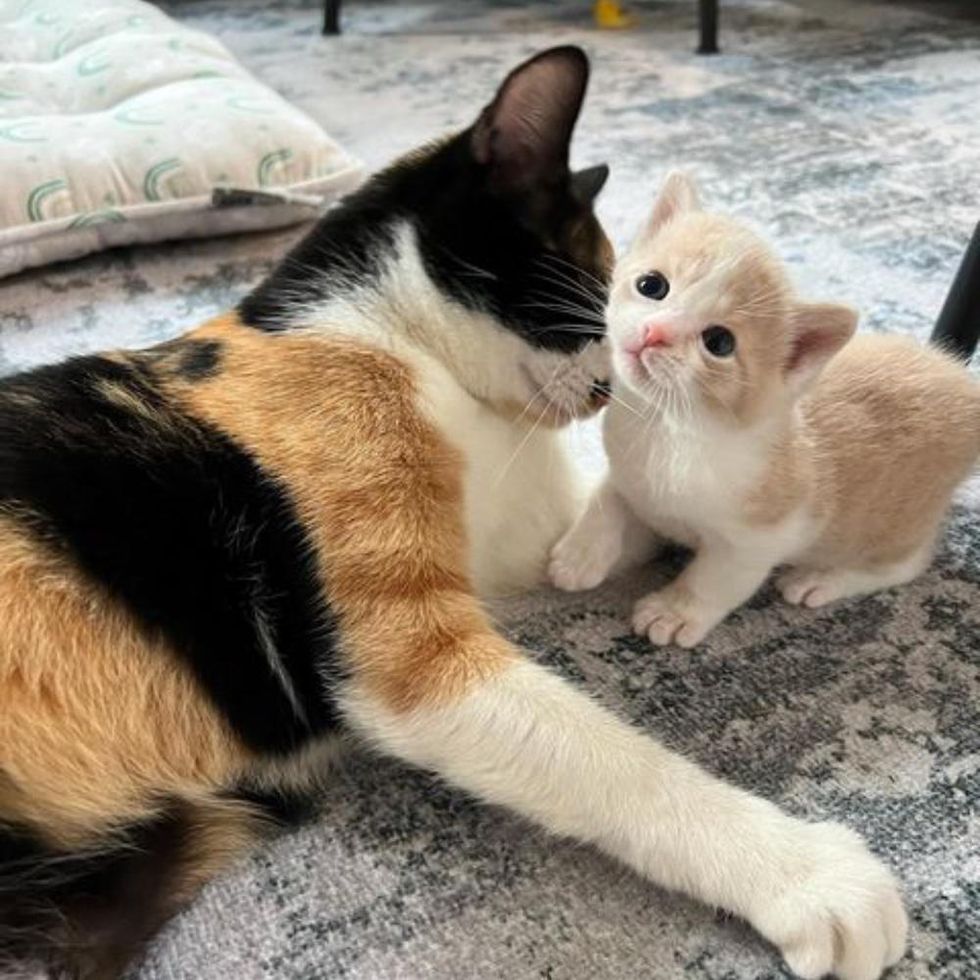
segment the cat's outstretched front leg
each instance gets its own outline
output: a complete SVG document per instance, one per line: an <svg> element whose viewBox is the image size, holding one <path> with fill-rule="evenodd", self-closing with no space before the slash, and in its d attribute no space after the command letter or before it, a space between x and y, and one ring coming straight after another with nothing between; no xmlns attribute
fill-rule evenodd
<svg viewBox="0 0 980 980"><path fill-rule="evenodd" d="M554 586L567 591L581 591L599 586L612 572L639 563L655 550L657 539L653 532L636 517L627 503L607 477L594 493L581 517L553 548L549 568L549 576Z"/></svg>
<svg viewBox="0 0 980 980"><path fill-rule="evenodd" d="M903 955L907 924L895 879L852 831L833 823L809 824L789 816L771 804L724 783L624 723L542 667L523 659L499 637L479 633L461 637L453 649L442 635L433 637L432 659L424 667L418 649L412 652L417 668L404 682L378 688L356 680L346 694L346 712L354 727L375 744L405 760L434 771L486 801L506 806L550 831L593 844L655 882L744 917L780 949L792 971L811 980L833 973L844 980L873 980Z"/></svg>
<svg viewBox="0 0 980 980"><path fill-rule="evenodd" d="M757 548L740 549L719 538L705 541L680 576L664 588L651 593L636 603L633 615L634 631L659 646L673 643L688 649L701 642L709 632L731 612L752 596L765 580L775 563L773 556Z"/></svg>

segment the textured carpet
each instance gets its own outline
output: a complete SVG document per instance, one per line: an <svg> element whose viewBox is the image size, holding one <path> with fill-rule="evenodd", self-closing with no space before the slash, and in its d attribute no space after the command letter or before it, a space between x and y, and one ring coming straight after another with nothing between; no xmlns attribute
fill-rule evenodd
<svg viewBox="0 0 980 980"><path fill-rule="evenodd" d="M429 136L468 122L507 67L537 48L559 41L583 43L595 57L594 81L575 152L581 164L609 160L614 172L601 212L618 243L630 235L666 168L684 164L700 177L709 201L756 220L791 262L801 286L815 297L847 299L864 309L863 329L927 333L980 207L980 23L944 4L724 1L723 55L709 60L694 57L694 0L634 5L643 22L636 32L600 35L591 30L585 0L533 4L436 2L387 5L348 0L348 31L340 40L317 36L318 8L274 0L204 0L167 7L177 16L221 37L258 75L314 115L372 167ZM913 922L910 954L892 975L896 980L980 978L980 493L964 492L934 567L910 587L816 612L788 608L768 589L693 653L651 650L625 627L630 603L662 570L578 598L543 593L506 602L497 613L511 636L539 658L713 771L811 818L839 817L861 830L904 880ZM746 928L646 883L588 850L548 838L506 813L478 806L423 774L355 752L337 773L317 822L278 841L217 882L157 942L138 980L374 978L628 978L742 980L783 977L774 952ZM72 352L160 341L229 305L268 268L293 236L280 234L126 250L0 283L0 356L7 371ZM573 434L584 462L595 465L594 431Z"/></svg>

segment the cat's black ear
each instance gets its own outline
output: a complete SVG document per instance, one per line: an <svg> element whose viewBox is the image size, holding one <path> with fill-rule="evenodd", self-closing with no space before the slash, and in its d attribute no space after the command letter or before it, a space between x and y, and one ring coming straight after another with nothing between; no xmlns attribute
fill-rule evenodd
<svg viewBox="0 0 980 980"><path fill-rule="evenodd" d="M588 206L592 204L604 186L609 176L609 167L605 164L601 164L573 173L570 180L571 193L579 203Z"/></svg>
<svg viewBox="0 0 980 980"><path fill-rule="evenodd" d="M567 177L569 145L586 89L589 70L587 57L581 49L573 46L561 46L544 51L513 70L504 81L492 102L483 111L471 130L471 150L477 162L487 167L491 185L500 190L520 192L545 183L559 182Z"/></svg>

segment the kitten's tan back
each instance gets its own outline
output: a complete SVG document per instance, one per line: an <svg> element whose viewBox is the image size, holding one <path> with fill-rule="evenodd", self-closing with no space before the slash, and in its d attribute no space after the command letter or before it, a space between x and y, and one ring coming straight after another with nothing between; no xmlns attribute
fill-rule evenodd
<svg viewBox="0 0 980 980"><path fill-rule="evenodd" d="M836 564L849 552L863 563L875 565L900 561L933 536L957 485L969 475L980 454L980 386L963 366L945 354L905 336L862 335L852 339L830 363L800 407L815 453L819 504L829 519L827 530L815 549L817 558L833 553Z"/></svg>

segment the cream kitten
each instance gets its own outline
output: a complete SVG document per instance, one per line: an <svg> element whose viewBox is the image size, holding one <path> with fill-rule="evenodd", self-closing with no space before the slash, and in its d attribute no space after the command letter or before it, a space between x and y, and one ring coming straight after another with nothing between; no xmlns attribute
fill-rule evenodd
<svg viewBox="0 0 980 980"><path fill-rule="evenodd" d="M777 583L786 601L809 607L907 582L919 574L930 561L937 532L956 486L968 475L980 452L980 388L964 368L944 354L897 336L862 336L852 340L857 314L842 305L804 303L797 298L780 263L757 236L726 217L702 212L691 180L674 173L667 180L645 228L615 270L607 312L615 379L603 431L611 471L584 514L553 550L550 571L554 584L569 591L595 587L615 569L649 556L659 535L693 547L694 558L677 580L637 602L633 619L634 630L659 645L695 646L721 620L753 594L776 566L786 565Z"/></svg>

